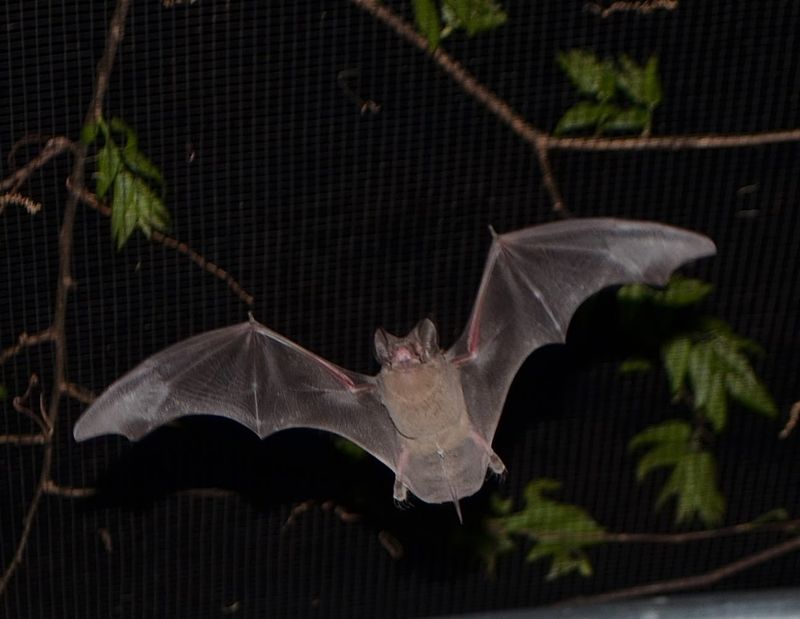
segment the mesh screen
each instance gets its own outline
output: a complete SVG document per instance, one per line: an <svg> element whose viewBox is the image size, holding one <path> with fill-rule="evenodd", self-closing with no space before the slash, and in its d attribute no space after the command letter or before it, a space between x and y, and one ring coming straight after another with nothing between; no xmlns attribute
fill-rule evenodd
<svg viewBox="0 0 800 619"><path fill-rule="evenodd" d="M535 149L420 50L355 1L140 0L131 7L103 110L135 127L141 148L164 172L172 235L233 276L255 300L250 309L226 284L181 253L135 233L121 251L115 250L107 217L80 203L74 230L73 280L66 317L67 380L97 393L150 354L191 335L246 319L247 311L280 333L344 367L374 374L370 340L376 327L403 334L425 315L437 321L443 345L452 344L466 322L491 238L487 225L501 232L556 219ZM705 572L786 539L780 532L720 538L693 544L611 544L590 550L595 575L546 581L547 562L526 562L526 543L500 558L491 578L458 540L469 539L488 509L490 494L520 499L528 480L549 476L564 482L558 500L579 503L612 532L674 532L672 506L653 510L664 475L637 486L626 441L645 426L676 415L662 374L619 375L617 360L592 350L601 319L576 344L539 351L527 361L514 384L494 445L510 472L463 503L466 525L460 526L450 505L393 505L391 472L371 458L351 459L320 432L291 430L260 441L245 429L221 419L193 419L161 429L135 446L116 436L75 444L70 432L85 404L64 396L53 440L50 479L65 491L44 491L27 535L26 514L40 486L44 446L0 443L0 560L10 573L0 603L8 617L422 616L538 605L642 583ZM526 121L548 133L578 97L556 62L557 52L587 48L602 57L658 58L665 99L654 115L653 135L748 134L800 128L798 3L744 1L587 3L582 1L503 2L508 22L475 38L458 31L442 42L447 52ZM553 149L549 159L565 205L574 216L617 216L661 221L705 232L719 245L719 255L685 270L715 284L707 309L765 348L755 365L785 416L798 395L800 324L798 141L736 147L613 151ZM7 177L41 151L41 139L11 150L20 138L63 135L78 141L114 4L8 0L0 10L0 176ZM43 205L35 216L13 203L0 213L0 347L47 328L53 319L59 266L58 232L68 198L69 153L62 153L31 176L19 191ZM748 521L777 506L800 514L798 435L777 441L781 423L742 412L714 446L728 505L725 524ZM54 381L54 348L46 342L24 348L0 367L0 383L7 389L0 425L2 435L35 434L36 426L11 405L36 373L47 400ZM798 554L787 554L712 585L729 590L798 585ZM392 0L382 5L413 24L412 2ZM69 496L85 488L98 488L94 497Z"/></svg>

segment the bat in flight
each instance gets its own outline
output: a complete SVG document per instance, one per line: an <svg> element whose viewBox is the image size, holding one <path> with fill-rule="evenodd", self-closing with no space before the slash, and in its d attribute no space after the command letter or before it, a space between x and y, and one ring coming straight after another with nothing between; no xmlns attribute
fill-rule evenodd
<svg viewBox="0 0 800 619"><path fill-rule="evenodd" d="M406 337L393 336L380 327L374 335L375 354L382 370L374 377L342 369L253 320L197 335L151 356L110 386L79 419L73 431L78 441L113 432L135 440L159 426L186 415L218 415L236 420L263 438L282 429L298 427L316 428L341 435L363 448L395 472L394 499L404 502L408 491L428 503L454 502L460 519L459 499L479 491L489 470L500 475L506 468L491 446L510 384L525 358L545 344L564 342L571 316L585 299L609 285L640 282L664 286L673 270L687 262L716 253L714 243L704 235L656 223L604 218L587 218L544 224L500 235L495 233L470 319L460 338L447 351L440 348L434 322L423 318Z"/></svg>

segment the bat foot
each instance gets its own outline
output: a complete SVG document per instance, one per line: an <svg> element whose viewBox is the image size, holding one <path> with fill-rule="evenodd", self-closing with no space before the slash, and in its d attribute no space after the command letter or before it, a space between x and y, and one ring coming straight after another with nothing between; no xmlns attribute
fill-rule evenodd
<svg viewBox="0 0 800 619"><path fill-rule="evenodd" d="M393 497L395 502L399 505L407 504L408 491L407 487L403 483L399 477L396 477L394 485Z"/></svg>
<svg viewBox="0 0 800 619"><path fill-rule="evenodd" d="M489 468L493 473L501 478L505 476L507 472L507 468L497 454L491 451L490 455L489 464Z"/></svg>

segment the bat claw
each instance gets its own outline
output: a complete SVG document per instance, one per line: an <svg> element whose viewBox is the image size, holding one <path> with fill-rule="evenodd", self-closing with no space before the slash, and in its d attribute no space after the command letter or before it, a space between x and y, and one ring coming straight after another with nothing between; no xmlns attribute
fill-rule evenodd
<svg viewBox="0 0 800 619"><path fill-rule="evenodd" d="M407 502L408 490L399 477L396 477L394 485L393 497L396 503L401 505Z"/></svg>
<svg viewBox="0 0 800 619"><path fill-rule="evenodd" d="M492 451L490 454L489 465L489 469L495 474L501 477L505 476L507 472L507 468L497 454Z"/></svg>

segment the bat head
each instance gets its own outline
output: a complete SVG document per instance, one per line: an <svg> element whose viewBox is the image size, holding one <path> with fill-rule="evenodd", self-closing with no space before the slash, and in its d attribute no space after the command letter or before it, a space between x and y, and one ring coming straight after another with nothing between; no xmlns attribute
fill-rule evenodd
<svg viewBox="0 0 800 619"><path fill-rule="evenodd" d="M397 369L414 367L427 362L440 351L438 343L438 335L434 323L426 318L418 323L413 330L404 337L395 336L380 328L376 329L374 341L376 359L382 366Z"/></svg>

